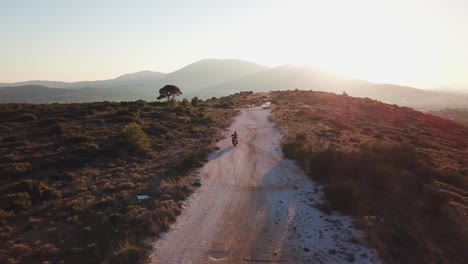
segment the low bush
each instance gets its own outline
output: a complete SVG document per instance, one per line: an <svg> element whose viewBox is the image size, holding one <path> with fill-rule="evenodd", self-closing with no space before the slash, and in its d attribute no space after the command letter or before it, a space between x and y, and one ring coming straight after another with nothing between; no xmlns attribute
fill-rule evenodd
<svg viewBox="0 0 468 264"><path fill-rule="evenodd" d="M191 104L188 100L187 98L183 98L182 102L181 100L181 105L185 108L187 108L191 106Z"/></svg>
<svg viewBox="0 0 468 264"><path fill-rule="evenodd" d="M30 198L32 202L39 201L48 200L56 197L56 193L57 193L55 189L47 185L43 181L33 180L22 180L4 188L2 191L10 193L12 192L21 193L27 193Z"/></svg>
<svg viewBox="0 0 468 264"><path fill-rule="evenodd" d="M219 121L219 119L216 115L212 114L204 114L203 118L206 122L211 123L215 123Z"/></svg>
<svg viewBox="0 0 468 264"><path fill-rule="evenodd" d="M178 117L178 120L179 122L184 124L191 123L191 118L186 116L182 116Z"/></svg>
<svg viewBox="0 0 468 264"><path fill-rule="evenodd" d="M185 108L183 107L185 106L179 105L173 108L173 112L177 114L178 115L184 115Z"/></svg>
<svg viewBox="0 0 468 264"><path fill-rule="evenodd" d="M9 194L3 197L1 202L1 207L7 210L11 210L17 212L23 211L28 209L31 207L31 203L29 194L25 192L21 192L19 193L15 193Z"/></svg>
<svg viewBox="0 0 468 264"><path fill-rule="evenodd" d="M179 168L183 171L185 172L190 170L202 164L200 163L206 160L208 156L208 152L206 148L201 148L201 149L193 151L190 152L182 157Z"/></svg>
<svg viewBox="0 0 468 264"><path fill-rule="evenodd" d="M18 122L26 122L35 121L37 120L37 116L34 114L30 113L26 113L24 114L23 114L17 117L16 120Z"/></svg>
<svg viewBox="0 0 468 264"><path fill-rule="evenodd" d="M308 168L309 176L314 179L319 181L326 182L330 181L333 176L335 166L339 166L338 164L339 156L343 154L336 151L332 149L327 150L323 150L313 154L308 164ZM343 158L342 161L346 161Z"/></svg>
<svg viewBox="0 0 468 264"><path fill-rule="evenodd" d="M76 155L80 156L91 155L95 155L100 148L95 142L82 142L84 143L73 144L75 145L70 145L65 148L66 155Z"/></svg>
<svg viewBox="0 0 468 264"><path fill-rule="evenodd" d="M3 220L7 220L13 218L15 214L11 212L6 211L2 209L0 209L0 222L1 224Z"/></svg>
<svg viewBox="0 0 468 264"><path fill-rule="evenodd" d="M4 176L11 176L13 177L18 176L22 176L29 172L30 172L32 167L30 163L26 162L18 162L16 163L11 163L3 168L1 172L1 175Z"/></svg>
<svg viewBox="0 0 468 264"><path fill-rule="evenodd" d="M191 105L193 106L197 106L199 102L200 101L198 97L197 98L196 96L192 98L191 101Z"/></svg>
<svg viewBox="0 0 468 264"><path fill-rule="evenodd" d="M171 109L175 109L178 105L179 107L179 103L178 101L174 99L170 99L167 103L168 108Z"/></svg>
<svg viewBox="0 0 468 264"><path fill-rule="evenodd" d="M131 123L125 127L121 133L120 138L121 136L121 142L129 149L134 151L145 152L149 151L151 147L151 143L148 137L138 124L134 123Z"/></svg>
<svg viewBox="0 0 468 264"><path fill-rule="evenodd" d="M361 192L356 184L352 180L348 179L349 180L345 180L333 182L327 185L324 190L326 197L330 203L332 209L335 209L347 213L356 213L360 206L361 196Z"/></svg>
<svg viewBox="0 0 468 264"><path fill-rule="evenodd" d="M294 159L295 157L296 152L302 148L302 146L300 143L296 142L288 142L284 144L283 143L282 151L285 157L290 159Z"/></svg>

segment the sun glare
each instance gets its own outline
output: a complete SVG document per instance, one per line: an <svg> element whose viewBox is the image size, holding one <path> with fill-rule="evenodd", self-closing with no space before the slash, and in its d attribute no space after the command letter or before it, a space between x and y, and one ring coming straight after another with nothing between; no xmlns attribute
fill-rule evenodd
<svg viewBox="0 0 468 264"><path fill-rule="evenodd" d="M245 46L245 39L255 39L253 43L249 41L250 56L245 57L273 66L284 64L313 65L329 69L344 74L371 81L411 85L417 85L423 83L443 83L448 77L457 79L458 71L448 70L448 57L468 58L467 54L460 45L454 47L453 43L463 38L454 32L447 32L440 21L431 17L437 7L434 3L428 2L422 7L412 2L406 3L402 9L401 2L360 0L362 1L295 1L296 5L285 6L284 2L269 5L263 14L248 18L245 27L246 29L234 46ZM420 16L415 16L416 11Z"/></svg>

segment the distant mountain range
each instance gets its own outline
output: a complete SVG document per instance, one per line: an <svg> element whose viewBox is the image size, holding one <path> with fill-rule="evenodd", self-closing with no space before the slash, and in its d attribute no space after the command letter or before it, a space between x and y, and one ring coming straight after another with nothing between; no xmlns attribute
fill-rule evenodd
<svg viewBox="0 0 468 264"><path fill-rule="evenodd" d="M274 90L290 90L294 89L324 91L339 93L345 92L352 96L373 98L388 103L414 107L420 109L437 109L447 107L468 107L468 95L444 92L423 90L405 86L385 84L378 84L351 78L313 67L297 67L288 65L272 68L245 61L235 60L206 59L194 63L168 74L159 72L145 71L123 75L109 80L74 82L32 81L13 83L0 83L0 103L18 102L27 103L72 102L107 101L125 101L142 99L152 101L157 97L159 88L167 84L177 85L184 93L183 97L190 98L194 96L206 98L223 96L242 91L264 92Z"/></svg>

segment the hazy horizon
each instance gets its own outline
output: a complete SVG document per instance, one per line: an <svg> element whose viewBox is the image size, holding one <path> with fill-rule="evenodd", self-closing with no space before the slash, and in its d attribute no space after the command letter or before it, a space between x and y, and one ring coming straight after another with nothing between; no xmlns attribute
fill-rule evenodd
<svg viewBox="0 0 468 264"><path fill-rule="evenodd" d="M1 6L0 13L4 22L0 26L3 41L1 50L0 82L7 83L34 80L67 81L65 82L111 79L124 74L148 70L168 73L200 60L208 58L240 59L271 67L288 64L315 66L349 76L374 82L407 85L419 88L431 88L450 87L468 90L468 77L465 73L468 68L468 18L463 14L468 7L468 3L459 0L403 1L329 1L325 3L318 1L239 1L220 4L216 1L183 1L175 3L168 1L85 1L75 2L53 1L0 1Z"/></svg>

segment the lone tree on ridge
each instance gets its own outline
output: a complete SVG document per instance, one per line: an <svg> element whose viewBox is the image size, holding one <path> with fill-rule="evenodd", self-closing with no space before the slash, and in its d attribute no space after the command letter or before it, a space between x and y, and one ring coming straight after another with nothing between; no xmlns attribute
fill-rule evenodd
<svg viewBox="0 0 468 264"><path fill-rule="evenodd" d="M159 100L163 98L167 98L168 101L176 96L182 95L182 93L180 89L177 86L173 85L166 85L160 89L159 92L160 95L156 98Z"/></svg>

